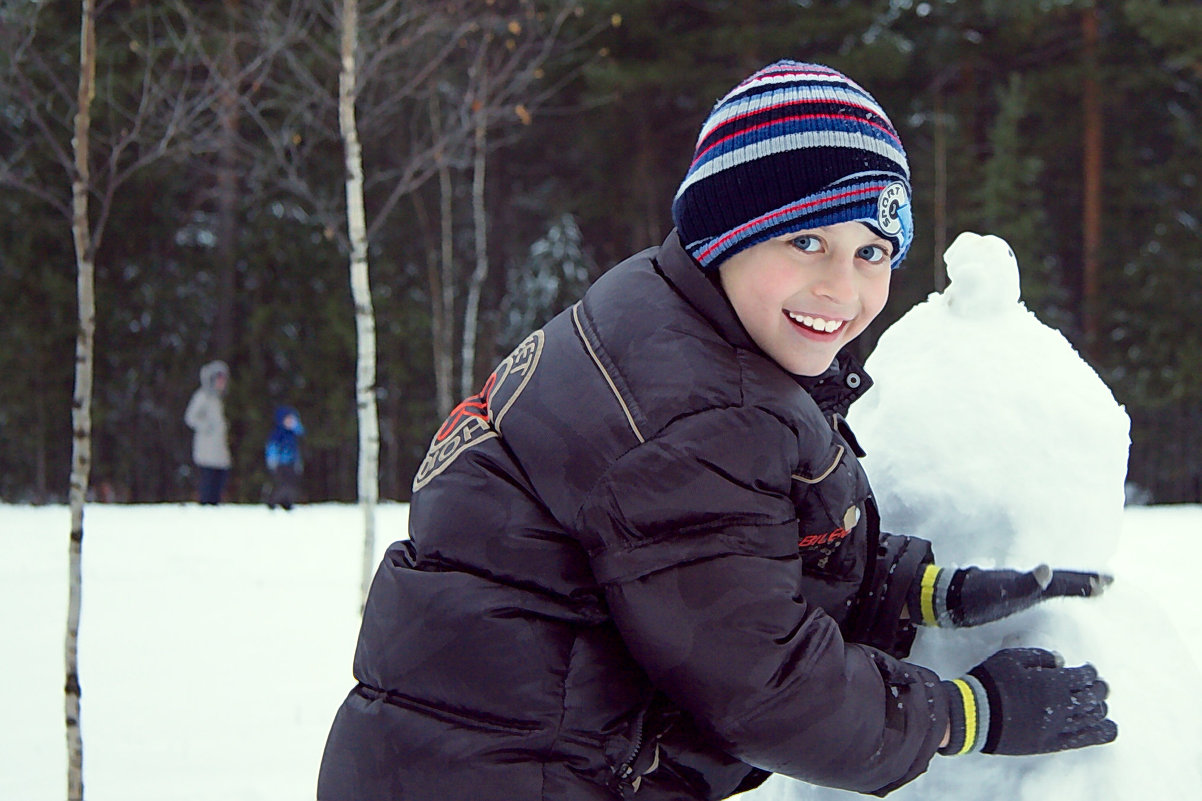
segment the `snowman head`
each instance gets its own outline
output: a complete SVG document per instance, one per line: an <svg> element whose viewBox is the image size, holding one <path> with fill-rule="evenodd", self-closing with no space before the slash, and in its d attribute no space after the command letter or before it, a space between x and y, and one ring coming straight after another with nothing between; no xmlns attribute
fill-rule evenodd
<svg viewBox="0 0 1202 801"><path fill-rule="evenodd" d="M993 235L983 236L965 231L957 237L945 252L944 257L950 284L944 293L950 309L959 315L972 317L993 314L1012 307L1020 300L1019 269L1013 251L1005 240Z"/></svg>

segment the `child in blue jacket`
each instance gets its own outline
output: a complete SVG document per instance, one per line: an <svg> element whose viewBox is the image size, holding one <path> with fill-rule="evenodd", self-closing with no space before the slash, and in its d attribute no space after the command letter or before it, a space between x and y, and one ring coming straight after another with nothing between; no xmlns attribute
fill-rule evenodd
<svg viewBox="0 0 1202 801"><path fill-rule="evenodd" d="M299 483L303 468L299 439L305 432L298 411L290 406L280 406L276 409L274 426L265 446L265 461L271 476L267 499L268 507L274 509L277 505L289 511L299 498Z"/></svg>

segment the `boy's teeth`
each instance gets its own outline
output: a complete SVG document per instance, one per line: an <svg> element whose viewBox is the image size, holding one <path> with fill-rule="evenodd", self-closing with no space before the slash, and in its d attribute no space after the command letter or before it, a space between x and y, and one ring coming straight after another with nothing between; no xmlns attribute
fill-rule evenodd
<svg viewBox="0 0 1202 801"><path fill-rule="evenodd" d="M806 315L799 315L789 312L790 318L799 323L816 331L826 333L834 332L842 326L843 322L836 320L826 320Z"/></svg>

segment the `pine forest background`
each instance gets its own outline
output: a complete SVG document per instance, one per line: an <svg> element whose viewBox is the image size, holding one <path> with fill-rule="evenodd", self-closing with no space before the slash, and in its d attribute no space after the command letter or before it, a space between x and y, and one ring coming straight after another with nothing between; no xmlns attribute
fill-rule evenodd
<svg viewBox="0 0 1202 801"><path fill-rule="evenodd" d="M939 254L963 230L999 234L1017 251L1028 308L1064 332L1107 382L1134 420L1129 480L1154 502L1202 502L1202 191L1202 6L1194 0L680 0L360 0L359 129L365 168L372 290L377 329L382 498L407 500L412 476L439 421L526 333L572 302L606 268L668 234L670 199L688 164L697 129L715 100L748 72L781 57L828 63L869 88L891 114L911 157L917 238L883 315L859 344L864 356L886 326L944 282ZM262 450L275 404L295 404L306 424L304 489L309 500L351 501L356 497L355 324L348 275L344 166L338 119L338 13L336 0L99 0L91 165L97 313L91 494L100 501L159 502L193 498L189 432L181 418L203 362L221 357L233 368L226 408L235 453L229 499L257 503L265 478ZM79 3L44 0L0 0L0 502L63 502L70 472L73 362L77 322L71 218L71 138L79 47Z"/></svg>

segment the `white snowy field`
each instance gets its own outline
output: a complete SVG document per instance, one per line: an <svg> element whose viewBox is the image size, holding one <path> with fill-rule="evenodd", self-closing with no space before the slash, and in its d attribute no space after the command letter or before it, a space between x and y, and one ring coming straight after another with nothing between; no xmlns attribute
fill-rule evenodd
<svg viewBox="0 0 1202 801"><path fill-rule="evenodd" d="M326 731L339 702L352 684L350 669L358 623L363 516L355 505L312 505L289 512L250 506L203 507L191 505L88 506L85 516L83 606L80 637L85 797L94 801L165 801L311 799ZM69 517L66 507L0 506L0 722L0 800L38 801L65 797L65 735L62 697ZM407 505L385 504L378 509L377 526L382 548L406 532Z"/></svg>
<svg viewBox="0 0 1202 801"><path fill-rule="evenodd" d="M358 621L362 517L355 505L305 505L289 513L250 506L202 507L191 505L89 506L85 516L83 612L80 645L86 796L91 801L286 801L311 799L327 726L352 680L350 670ZM65 742L62 695L69 517L66 507L0 506L0 800L47 801L65 797ZM1202 612L1196 566L1202 534L1202 506L1162 506L1125 509L1119 545L1109 564L1117 583L1101 600L1056 602L1091 605L1096 614L1114 619L1115 642L1089 657L1112 682L1112 711L1129 752L1152 754L1184 733L1161 727L1146 709L1126 704L1123 677L1159 676L1163 694L1197 697L1197 666L1202 664ZM1156 799L1197 799L1196 769L1184 766L1180 776L1149 776L1145 786ZM1155 624L1179 638L1156 650L1128 647L1122 633L1142 630L1150 610L1168 618ZM407 505L386 504L379 507L377 552L406 531ZM792 798L795 782L776 778L753 797ZM1168 654L1184 654L1194 667L1163 661ZM1044 787L1031 797L1058 797L1057 788Z"/></svg>

